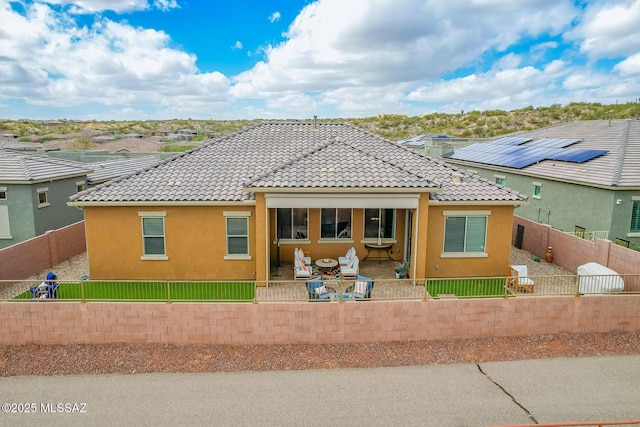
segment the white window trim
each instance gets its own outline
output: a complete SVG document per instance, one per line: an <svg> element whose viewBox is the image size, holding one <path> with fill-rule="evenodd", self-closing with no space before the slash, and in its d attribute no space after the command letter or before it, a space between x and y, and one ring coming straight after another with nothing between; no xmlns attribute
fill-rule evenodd
<svg viewBox="0 0 640 427"><path fill-rule="evenodd" d="M443 236L443 250L439 258L484 258L489 257L486 248L488 235L489 221L489 216L491 215L491 211L485 210L467 211L463 210L454 210L450 211L443 211L443 215L445 220ZM472 216L479 217L486 217L487 221L485 233L485 241L484 252L444 252L444 248L446 235L446 217L462 217L460 216L468 217Z"/></svg>
<svg viewBox="0 0 640 427"><path fill-rule="evenodd" d="M81 186L82 186L82 190L80 191L84 191L85 190L86 182L84 181L78 181L74 184L76 185L76 190L78 190L78 187Z"/></svg>
<svg viewBox="0 0 640 427"><path fill-rule="evenodd" d="M223 211L223 216L226 217L248 217L252 216L252 212L250 211Z"/></svg>
<svg viewBox="0 0 640 427"><path fill-rule="evenodd" d="M532 183L534 187L534 193L531 197L535 199L541 199L541 195L535 195L535 187L540 187L540 192L541 194L541 190L543 186L544 185L540 182L534 181Z"/></svg>
<svg viewBox="0 0 640 427"><path fill-rule="evenodd" d="M453 210L451 211L443 211L443 216L447 217L448 216L489 216L491 215L491 211L487 210Z"/></svg>
<svg viewBox="0 0 640 427"><path fill-rule="evenodd" d="M0 192L4 192L5 193L5 197L0 197L0 200L7 200L7 187L0 187Z"/></svg>
<svg viewBox="0 0 640 427"><path fill-rule="evenodd" d="M48 187L44 187L36 190L38 197L38 208L41 208L50 206L48 195L48 191L49 191ZM45 194L46 199L47 201L43 203L40 203L39 198L40 198L40 194Z"/></svg>
<svg viewBox="0 0 640 427"><path fill-rule="evenodd" d="M223 211L223 216L226 218L243 218L247 219L247 249L249 252L250 248L249 240L250 238L249 227L249 223L248 218L252 215L251 211ZM225 254L223 260L252 260L252 256L248 254ZM226 229L227 224L225 219L225 251L229 250L228 249L227 244L227 239L229 236Z"/></svg>
<svg viewBox="0 0 640 427"><path fill-rule="evenodd" d="M11 232L11 225L9 221L8 208L8 206L3 204L4 205L0 205L0 209L1 208L7 213L7 217L6 217L8 222L9 234L0 234L0 240L9 240L13 239L13 238L10 232Z"/></svg>
<svg viewBox="0 0 640 427"><path fill-rule="evenodd" d="M166 261L170 259L166 254L166 231L164 221L163 223L163 231L164 255L145 255L143 254L140 258L140 260L145 261ZM141 217L141 227L142 225L142 218L147 217L166 217L166 211L139 211L137 216ZM144 252L144 234L142 231L141 235L142 239L142 248Z"/></svg>
<svg viewBox="0 0 640 427"><path fill-rule="evenodd" d="M506 176L504 175L494 174L494 178L503 179L505 179L506 181Z"/></svg>

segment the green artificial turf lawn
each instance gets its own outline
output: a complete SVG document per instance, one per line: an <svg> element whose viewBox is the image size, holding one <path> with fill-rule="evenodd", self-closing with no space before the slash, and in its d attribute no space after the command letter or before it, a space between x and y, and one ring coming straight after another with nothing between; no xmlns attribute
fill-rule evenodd
<svg viewBox="0 0 640 427"><path fill-rule="evenodd" d="M433 298L437 298L437 294L453 294L459 297L492 297L505 295L505 278L467 278L463 279L432 279L427 282L427 291Z"/></svg>
<svg viewBox="0 0 640 427"><path fill-rule="evenodd" d="M171 301L188 300L201 300L250 301L254 299L254 282L171 282L168 290L167 282L84 282L84 294L85 300L123 300L127 301L138 300L152 300L167 301L170 295ZM58 289L58 299L77 300L82 300L82 283L62 283ZM15 299L31 299L30 291L26 291Z"/></svg>

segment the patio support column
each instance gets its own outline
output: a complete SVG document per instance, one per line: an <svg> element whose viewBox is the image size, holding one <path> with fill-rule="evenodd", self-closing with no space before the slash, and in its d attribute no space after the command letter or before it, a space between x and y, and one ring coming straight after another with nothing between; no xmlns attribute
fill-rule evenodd
<svg viewBox="0 0 640 427"><path fill-rule="evenodd" d="M429 203L429 193L420 193L418 208L415 213L415 219L413 222L413 240L414 246L411 269L412 269L411 276L415 270L415 278L417 279L426 277L426 271L428 235Z"/></svg>
<svg viewBox="0 0 640 427"><path fill-rule="evenodd" d="M255 243L255 257L256 279L259 283L259 285L264 285L265 281L269 279L269 242L268 211L266 207L265 199L263 193L256 193L256 208Z"/></svg>

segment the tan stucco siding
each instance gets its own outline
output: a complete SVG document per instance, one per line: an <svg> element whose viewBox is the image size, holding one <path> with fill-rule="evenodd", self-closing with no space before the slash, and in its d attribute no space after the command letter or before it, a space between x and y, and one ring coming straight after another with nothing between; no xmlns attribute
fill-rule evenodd
<svg viewBox="0 0 640 427"><path fill-rule="evenodd" d="M215 206L191 207L187 206L155 206L153 207L85 207L86 229L90 274L92 280L110 279L119 280L247 280L256 278L256 218L254 206L223 207ZM139 212L165 212L165 226L166 254L169 260L141 260L143 253L143 242ZM229 211L252 212L248 218L249 226L249 250L250 260L225 260L226 250L226 222L224 213Z"/></svg>
<svg viewBox="0 0 640 427"><path fill-rule="evenodd" d="M513 216L514 206L454 206L432 205L429 210L428 225L426 277L471 277L476 276L480 277L503 276L508 274L510 257ZM486 249L486 257L465 257L455 258L443 257L445 221L444 211L453 211L489 211L487 226Z"/></svg>

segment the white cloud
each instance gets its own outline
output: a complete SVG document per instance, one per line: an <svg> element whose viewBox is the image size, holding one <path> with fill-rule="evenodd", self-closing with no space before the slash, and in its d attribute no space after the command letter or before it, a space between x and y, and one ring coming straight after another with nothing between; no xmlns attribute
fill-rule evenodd
<svg viewBox="0 0 640 427"><path fill-rule="evenodd" d="M612 1L605 2L588 5L582 19L576 28L565 35L567 39L580 41L580 49L593 58L610 58L638 53L640 49L640 6L640 0Z"/></svg>
<svg viewBox="0 0 640 427"><path fill-rule="evenodd" d="M410 93L407 98L412 101L418 101L430 103L442 102L447 103L453 103L457 102L463 104L477 103L484 104L497 103L505 105L513 105L515 100L522 100L529 99L536 94L540 94L544 92L567 73L566 65L560 61L554 61L542 69L538 69L530 66L519 68L500 69L481 74L474 74L452 80L430 83Z"/></svg>
<svg viewBox="0 0 640 427"><path fill-rule="evenodd" d="M229 102L229 80L219 72L200 73L195 64L195 56L169 47L170 39L165 32L138 28L104 19L100 20L91 27L78 27L65 13L56 13L46 5L36 4L29 7L26 17L17 13L0 1L0 21L7 24L2 28L12 37L0 37L0 97L22 99L33 105L70 106L91 102L109 105L146 105L209 109Z"/></svg>
<svg viewBox="0 0 640 427"><path fill-rule="evenodd" d="M640 53L636 53L638 54L633 55L622 61L614 66L614 70L619 72L621 76L627 77L630 76L640 76Z"/></svg>
<svg viewBox="0 0 640 427"><path fill-rule="evenodd" d="M235 43L232 47L233 50L239 50L243 48L243 47L242 43L239 40L235 42Z"/></svg>
<svg viewBox="0 0 640 427"><path fill-rule="evenodd" d="M271 23L273 23L281 18L281 15L279 11L276 11L272 13L268 18Z"/></svg>
<svg viewBox="0 0 640 427"><path fill-rule="evenodd" d="M55 5L70 6L69 11L74 14L93 13L108 10L114 11L120 13L155 8L164 11L179 7L177 0L41 0L41 2Z"/></svg>
<svg viewBox="0 0 640 427"><path fill-rule="evenodd" d="M285 43L269 47L265 60L250 70L235 77L234 95L247 96L271 91L290 90L323 91L346 87L383 86L400 82L417 82L439 77L443 74L474 63L486 51L493 48L504 49L526 34L538 35L544 32L557 33L569 25L576 12L572 2L567 0L479 1L470 4L459 2L442 2L435 0L406 0L401 5L391 0L320 0L306 6L290 26Z"/></svg>

